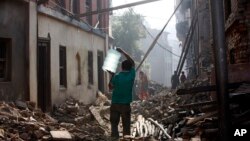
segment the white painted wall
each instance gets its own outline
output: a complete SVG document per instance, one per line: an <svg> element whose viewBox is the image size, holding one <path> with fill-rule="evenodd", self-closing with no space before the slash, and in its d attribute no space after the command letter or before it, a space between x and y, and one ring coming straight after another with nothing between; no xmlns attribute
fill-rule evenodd
<svg viewBox="0 0 250 141"><path fill-rule="evenodd" d="M30 1L29 4L29 24L29 66L29 85L30 101L37 103L37 62L36 58L37 54L37 9L36 5L38 5L34 2Z"/></svg>
<svg viewBox="0 0 250 141"><path fill-rule="evenodd" d="M90 32L86 32L79 28L63 22L63 21L58 20L43 14L38 13L38 37L47 37L48 33L50 33L51 41L51 94L52 104L58 104L63 103L66 97L71 96L84 103L89 104L95 100L96 93L98 85L97 70L97 50L104 51L105 47L105 38L95 35ZM59 45L66 46L66 53L67 59L66 57L67 67L67 88L60 88L59 77ZM88 52L89 50L93 51L93 55L94 77L94 85L88 85ZM76 54L79 53L81 60L81 68L82 84L77 86L77 65Z"/></svg>

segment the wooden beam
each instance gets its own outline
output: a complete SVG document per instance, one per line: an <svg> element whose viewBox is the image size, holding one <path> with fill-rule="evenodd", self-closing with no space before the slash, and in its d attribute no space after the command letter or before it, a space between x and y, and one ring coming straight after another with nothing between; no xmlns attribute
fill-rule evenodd
<svg viewBox="0 0 250 141"><path fill-rule="evenodd" d="M105 130L105 132L110 131L111 128L108 123L106 123L103 119L100 114L100 110L95 107L96 106L92 106L90 107L89 108L89 109L92 114L101 127L101 128Z"/></svg>
<svg viewBox="0 0 250 141"><path fill-rule="evenodd" d="M199 106L210 105L216 104L218 102L216 101L208 101L204 102L194 103L184 105L180 105L177 107L184 108L191 108Z"/></svg>
<svg viewBox="0 0 250 141"><path fill-rule="evenodd" d="M176 93L177 93L177 95L193 94L204 92L207 92L216 91L216 85L211 85L209 86L201 86L189 88L183 89L178 89ZM240 82L238 83L229 83L228 86L229 89L233 89L237 88L242 84L246 82Z"/></svg>
<svg viewBox="0 0 250 141"><path fill-rule="evenodd" d="M187 125L192 125L198 122L199 121L204 120L206 118L213 117L211 116L216 116L218 112L216 111L213 112L204 114L204 115L190 119L187 121Z"/></svg>
<svg viewBox="0 0 250 141"><path fill-rule="evenodd" d="M178 89L176 93L178 94L176 95L178 95L193 94L201 92L205 92L216 91L216 85L211 85L213 86L202 86L190 88L184 89Z"/></svg>

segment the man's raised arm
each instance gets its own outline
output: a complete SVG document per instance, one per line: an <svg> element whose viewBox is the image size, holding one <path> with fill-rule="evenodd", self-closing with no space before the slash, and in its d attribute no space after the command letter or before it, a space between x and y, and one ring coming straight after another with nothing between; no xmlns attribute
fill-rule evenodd
<svg viewBox="0 0 250 141"><path fill-rule="evenodd" d="M128 60L132 63L132 67L135 67L135 62L134 61L129 54L122 49L118 47L117 49L116 47L116 50L124 55L127 59Z"/></svg>

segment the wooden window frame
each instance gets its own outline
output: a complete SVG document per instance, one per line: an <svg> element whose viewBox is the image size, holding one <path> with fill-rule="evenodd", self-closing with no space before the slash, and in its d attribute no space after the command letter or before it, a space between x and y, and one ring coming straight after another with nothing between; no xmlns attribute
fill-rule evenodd
<svg viewBox="0 0 250 141"><path fill-rule="evenodd" d="M67 62L66 64L67 60L66 62L67 58L66 60L67 56L66 48L65 46L61 46L60 44L59 49L59 81L60 87L67 88Z"/></svg>
<svg viewBox="0 0 250 141"><path fill-rule="evenodd" d="M85 3L86 14L88 12L90 12L92 11L92 0L86 0ZM86 16L86 20L91 26L92 24L92 15L91 14Z"/></svg>
<svg viewBox="0 0 250 141"><path fill-rule="evenodd" d="M77 65L77 69L76 67L77 71L77 85L81 85L82 84L82 80L81 69L81 58L78 52L76 55L76 59L77 63L76 61Z"/></svg>
<svg viewBox="0 0 250 141"><path fill-rule="evenodd" d="M98 14L99 25L98 26L99 28L103 28L103 14ZM97 1L97 10L101 10L102 8L102 1Z"/></svg>
<svg viewBox="0 0 250 141"><path fill-rule="evenodd" d="M73 3L72 8L72 12L75 14L79 14L80 12L80 0L74 0Z"/></svg>
<svg viewBox="0 0 250 141"><path fill-rule="evenodd" d="M225 20L227 20L231 14L232 12L232 1L230 0L224 0L224 8L225 14L224 12L225 16Z"/></svg>
<svg viewBox="0 0 250 141"><path fill-rule="evenodd" d="M93 52L92 51L88 51L88 82L91 86L92 85L94 84L94 80L93 65Z"/></svg>

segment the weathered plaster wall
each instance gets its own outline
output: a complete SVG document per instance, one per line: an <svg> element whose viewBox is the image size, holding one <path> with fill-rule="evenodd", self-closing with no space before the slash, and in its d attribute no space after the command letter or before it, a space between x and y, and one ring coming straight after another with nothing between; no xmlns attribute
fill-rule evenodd
<svg viewBox="0 0 250 141"><path fill-rule="evenodd" d="M33 101L37 103L37 57L36 59L37 55L37 11L36 7L37 7L35 2L29 2L29 22L29 85L30 101Z"/></svg>
<svg viewBox="0 0 250 141"><path fill-rule="evenodd" d="M20 1L8 0L0 0L0 38L11 38L11 45L12 43L11 52L11 80L7 82L0 82L0 100L5 100L7 101L19 99L22 100L28 100L28 89L27 85L28 79L27 67L28 67L27 62L25 62L26 57L24 56L29 55L25 51L28 45L27 43L28 39L28 3Z"/></svg>
<svg viewBox="0 0 250 141"><path fill-rule="evenodd" d="M93 102L95 98L98 85L97 70L97 50L103 51L105 46L105 38L100 37L93 34L94 33L84 31L81 29L49 16L40 13L38 16L38 37L47 37L49 32L51 39L51 94L52 104L58 104L63 102L66 97L71 96L86 104ZM59 45L66 46L66 50L67 74L67 88L60 88L59 81ZM94 80L94 85L88 85L88 50L93 51ZM77 65L76 54L79 53L81 62L81 68L82 84L77 86Z"/></svg>

